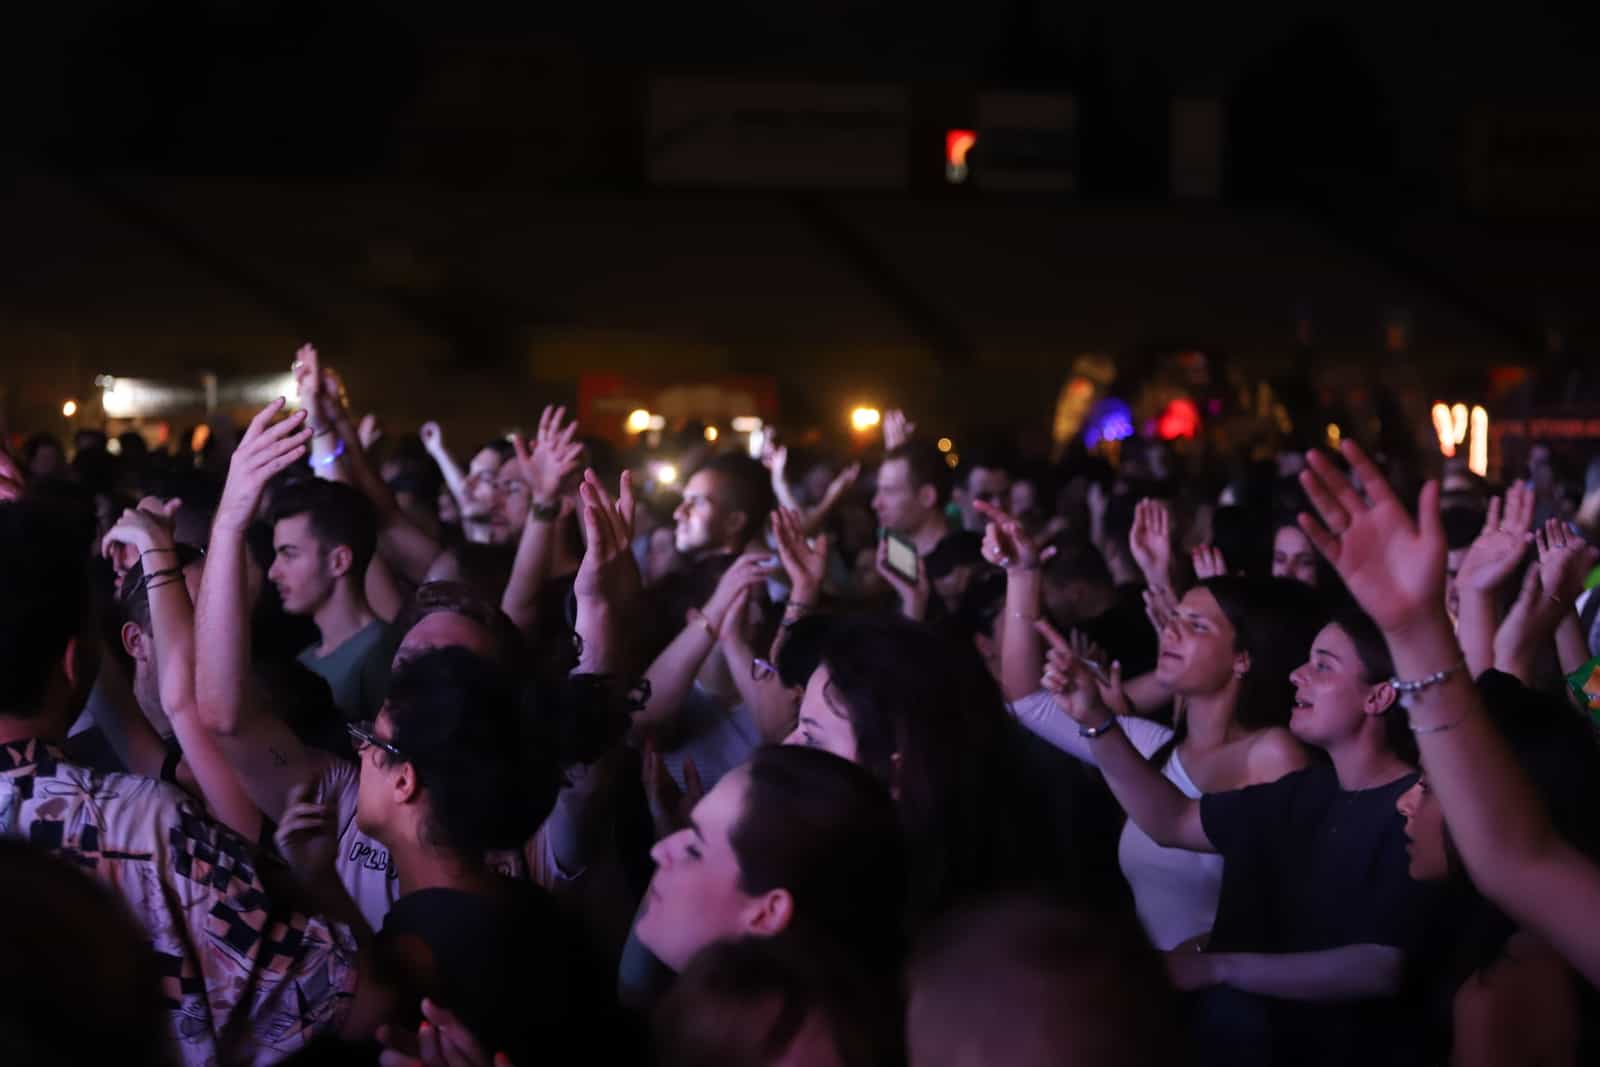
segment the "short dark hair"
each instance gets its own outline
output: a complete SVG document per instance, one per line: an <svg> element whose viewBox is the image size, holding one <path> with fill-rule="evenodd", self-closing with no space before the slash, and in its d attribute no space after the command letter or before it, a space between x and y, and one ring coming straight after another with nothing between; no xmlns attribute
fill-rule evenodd
<svg viewBox="0 0 1600 1067"><path fill-rule="evenodd" d="M1287 725L1293 708L1295 687L1288 676L1308 661L1313 640L1329 618L1322 601L1307 585L1285 578L1252 579L1229 576L1206 580L1198 587L1210 591L1235 632L1235 650L1249 653L1251 667L1241 680L1234 716L1241 728L1254 730Z"/></svg>
<svg viewBox="0 0 1600 1067"><path fill-rule="evenodd" d="M393 677L384 710L392 726L391 742L415 768L430 800L425 832L431 844L463 856L480 858L486 850L520 847L548 814L554 802L560 774L553 753L537 742L538 732L524 727L524 703L510 673L462 648L434 649L403 665Z"/></svg>
<svg viewBox="0 0 1600 1067"><path fill-rule="evenodd" d="M1114 582L1102 553L1086 537L1069 531L1064 531L1052 538L1048 545L1056 550L1051 558L1045 563L1043 573L1046 580L1058 588L1072 582L1083 582L1112 589Z"/></svg>
<svg viewBox="0 0 1600 1067"><path fill-rule="evenodd" d="M894 973L903 958L903 921L907 882L901 823L887 788L864 767L821 750L787 745L761 747L746 766L749 784L742 811L729 836L739 866L741 890L753 895L780 888L788 890L795 904L791 934L817 936L850 952L877 976Z"/></svg>
<svg viewBox="0 0 1600 1067"><path fill-rule="evenodd" d="M84 634L89 602L85 562L89 553L82 526L63 507L24 501L0 505L0 626L0 715L24 719L35 718L45 710L39 706L71 640Z"/></svg>
<svg viewBox="0 0 1600 1067"><path fill-rule="evenodd" d="M910 486L914 492L929 484L936 490L936 506L942 507L949 501L954 484L954 475L944 455L932 444L914 439L889 450L884 457L884 463L899 460L907 464Z"/></svg>
<svg viewBox="0 0 1600 1067"><path fill-rule="evenodd" d="M759 461L740 453L725 453L715 457L701 467L701 471L717 475L723 482L731 510L745 514L747 520L745 532L747 537L760 537L764 535L769 517L775 504L770 474Z"/></svg>
<svg viewBox="0 0 1600 1067"><path fill-rule="evenodd" d="M522 637L512 621L499 606L482 595L470 583L454 581L432 581L418 587L394 621L394 632L402 637L424 619L434 614L447 613L460 615L484 627L494 639L496 647L494 662L509 668L515 664L524 647Z"/></svg>
<svg viewBox="0 0 1600 1067"><path fill-rule="evenodd" d="M1335 610L1330 621L1337 626L1348 636L1355 647L1360 664L1363 681L1372 686L1390 680L1395 676L1394 664L1386 641L1376 623L1356 606L1345 604ZM1409 726L1409 714L1397 698L1384 714L1385 734L1391 751L1409 764L1419 766L1420 755L1415 737Z"/></svg>
<svg viewBox="0 0 1600 1067"><path fill-rule="evenodd" d="M364 494L347 485L322 479L314 479L287 485L273 496L271 518L272 524L301 515L309 516L310 530L325 553L343 545L351 550L353 560L350 574L358 583L362 580L376 550L378 527L376 509Z"/></svg>
<svg viewBox="0 0 1600 1067"><path fill-rule="evenodd" d="M990 443L961 449L961 460L958 472L962 487L965 488L972 472L978 469L996 470L1004 472L1009 476L1014 476L1018 466L1016 454L1009 446L1002 443Z"/></svg>

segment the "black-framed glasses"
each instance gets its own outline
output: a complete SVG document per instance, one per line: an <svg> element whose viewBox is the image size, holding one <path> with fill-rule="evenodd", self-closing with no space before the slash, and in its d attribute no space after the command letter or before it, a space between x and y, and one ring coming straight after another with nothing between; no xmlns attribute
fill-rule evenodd
<svg viewBox="0 0 1600 1067"><path fill-rule="evenodd" d="M375 747L405 761L408 757L392 744L376 735L374 721L369 719L346 724L347 732L357 748L358 753L369 747Z"/></svg>

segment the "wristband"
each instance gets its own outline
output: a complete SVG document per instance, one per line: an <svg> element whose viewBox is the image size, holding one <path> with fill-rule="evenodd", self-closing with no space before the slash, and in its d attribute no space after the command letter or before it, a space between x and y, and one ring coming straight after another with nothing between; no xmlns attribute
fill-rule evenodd
<svg viewBox="0 0 1600 1067"><path fill-rule="evenodd" d="M544 504L533 503L530 508L530 515L534 521L547 523L555 520L560 516L561 506L558 500L557 502Z"/></svg>
<svg viewBox="0 0 1600 1067"><path fill-rule="evenodd" d="M1085 727L1080 724L1078 731L1080 737L1091 739L1099 738L1119 726L1118 718L1114 714L1104 723L1095 727Z"/></svg>
<svg viewBox="0 0 1600 1067"><path fill-rule="evenodd" d="M155 548L141 552L141 557L159 553L176 554L178 551L176 547L169 548Z"/></svg>
<svg viewBox="0 0 1600 1067"><path fill-rule="evenodd" d="M345 451L345 442L341 439L333 452L326 456L318 458L314 458L310 461L312 466L318 468L325 468L330 466L343 456Z"/></svg>
<svg viewBox="0 0 1600 1067"><path fill-rule="evenodd" d="M1450 666L1419 679L1408 681L1395 677L1390 680L1390 685L1398 695L1403 706L1409 707L1412 698L1417 694L1441 684L1467 666L1464 658Z"/></svg>

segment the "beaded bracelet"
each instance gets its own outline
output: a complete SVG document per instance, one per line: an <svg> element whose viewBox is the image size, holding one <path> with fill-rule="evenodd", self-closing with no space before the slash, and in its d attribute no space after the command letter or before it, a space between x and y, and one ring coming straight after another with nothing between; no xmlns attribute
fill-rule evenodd
<svg viewBox="0 0 1600 1067"><path fill-rule="evenodd" d="M1441 684L1467 666L1463 657L1453 665L1419 679L1408 681L1395 677L1390 680L1390 685L1398 695L1403 706L1409 707L1411 699L1417 694Z"/></svg>

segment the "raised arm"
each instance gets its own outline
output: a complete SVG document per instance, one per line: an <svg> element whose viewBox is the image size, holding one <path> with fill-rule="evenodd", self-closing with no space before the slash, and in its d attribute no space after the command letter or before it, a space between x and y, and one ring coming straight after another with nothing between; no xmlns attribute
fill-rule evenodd
<svg viewBox="0 0 1600 1067"><path fill-rule="evenodd" d="M579 471L584 445L574 440L578 425L575 420L562 425L566 409L546 406L541 414L538 427L531 449L518 434L513 439L517 461L530 492L530 507L515 557L512 573L502 597L502 608L524 634L531 634L536 626L540 591L548 575L558 525L563 482Z"/></svg>
<svg viewBox="0 0 1600 1067"><path fill-rule="evenodd" d="M212 735L199 723L195 709L195 660L194 609L180 565L170 522L180 501L161 502L147 497L138 509L128 509L105 538L107 549L113 541L133 545L140 555L149 608L161 703L183 753L174 776L180 785L201 797L214 816L248 840L258 840L261 828L260 813L226 763Z"/></svg>
<svg viewBox="0 0 1600 1067"><path fill-rule="evenodd" d="M1173 589L1172 558L1172 540L1170 514L1165 503L1152 497L1138 501L1129 539L1130 551L1150 589Z"/></svg>
<svg viewBox="0 0 1600 1067"><path fill-rule="evenodd" d="M1103 701L1097 679L1085 661L1074 654L1069 645L1049 624L1041 620L1034 625L1049 645L1043 687L1053 695L1060 709L1078 724L1080 735L1091 742L1094 760L1129 818L1157 843L1170 848L1212 852L1217 851L1203 829L1199 802L1186 796L1143 757L1119 727L1119 721Z"/></svg>
<svg viewBox="0 0 1600 1067"><path fill-rule="evenodd" d="M1527 484L1519 482L1510 486L1504 498L1491 498L1483 528L1464 556L1457 578L1459 608L1457 633L1469 671L1474 678L1495 664L1495 637L1499 628L1499 592L1513 575L1527 551L1534 506L1534 494Z"/></svg>
<svg viewBox="0 0 1600 1067"><path fill-rule="evenodd" d="M628 645L625 622L637 608L644 582L631 549L635 508L631 474L625 471L621 476L618 497L614 502L593 471L588 471L579 489L579 516L585 530L585 553L574 579L575 625L581 648L576 673L623 674L636 669L633 651Z"/></svg>
<svg viewBox="0 0 1600 1067"><path fill-rule="evenodd" d="M1378 470L1353 441L1342 448L1370 497L1364 500L1340 471L1323 455L1313 452L1300 479L1319 517L1301 516L1301 527L1339 572L1351 594L1385 634L1399 678L1409 680L1441 678L1411 695L1408 709L1430 788L1439 800L1452 839L1475 886L1521 925L1547 941L1594 984L1600 977L1600 868L1556 834L1535 790L1486 713L1478 690L1462 666L1461 649L1450 626L1443 602L1445 543L1436 481L1423 487L1414 522Z"/></svg>
<svg viewBox="0 0 1600 1067"><path fill-rule="evenodd" d="M983 549L985 558L1006 571L1006 591L1004 613L1000 623L1001 681L1003 693L1008 701L1017 701L1037 691L1045 663L1044 644L1033 624L1042 618L1042 565L1051 553L1049 549L1041 550L1018 521L1002 510L981 500L973 505L987 520Z"/></svg>
<svg viewBox="0 0 1600 1067"><path fill-rule="evenodd" d="M1579 669L1590 657L1586 640L1576 608L1588 575L1600 559L1600 550L1587 543L1581 535L1561 521L1551 519L1537 535L1535 543L1539 554L1539 569L1547 603L1556 620L1555 627L1556 650L1562 673L1570 675Z"/></svg>
<svg viewBox="0 0 1600 1067"><path fill-rule="evenodd" d="M311 432L301 411L273 423L285 405L281 397L255 416L233 457L213 526L197 610L196 635L195 701L198 719L217 740L218 746L247 794L260 810L276 820L284 809L290 789L312 777L315 769L309 753L283 722L257 706L250 697L250 605L247 593L245 532L255 516L266 481L304 456Z"/></svg>
<svg viewBox="0 0 1600 1067"><path fill-rule="evenodd" d="M441 427L437 422L428 421L420 429L420 438L429 456L435 461L447 489L455 501L459 514L466 514L466 475L445 444Z"/></svg>

